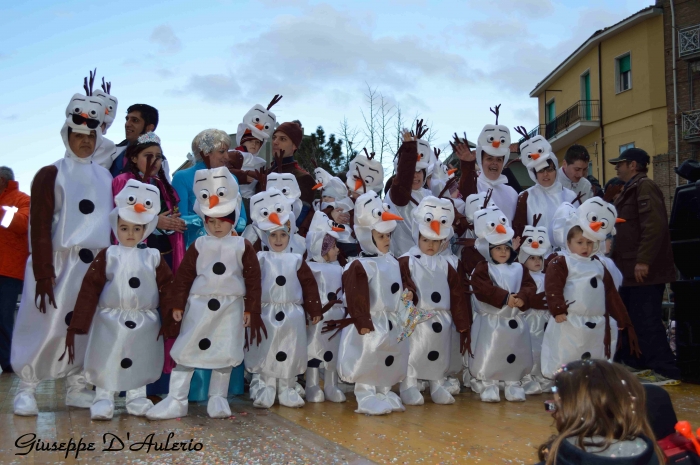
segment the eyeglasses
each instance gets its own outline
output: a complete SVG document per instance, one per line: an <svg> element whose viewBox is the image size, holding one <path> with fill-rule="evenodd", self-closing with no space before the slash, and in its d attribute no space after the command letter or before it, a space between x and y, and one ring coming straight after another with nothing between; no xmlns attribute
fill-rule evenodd
<svg viewBox="0 0 700 465"><path fill-rule="evenodd" d="M81 125L86 124L89 129L96 129L100 124L99 120L92 119L86 118L81 115L77 114L72 114L72 120L74 124Z"/></svg>

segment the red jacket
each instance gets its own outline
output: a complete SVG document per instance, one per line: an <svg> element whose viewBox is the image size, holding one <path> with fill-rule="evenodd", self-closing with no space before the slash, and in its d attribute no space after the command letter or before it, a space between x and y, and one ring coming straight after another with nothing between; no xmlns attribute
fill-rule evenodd
<svg viewBox="0 0 700 465"><path fill-rule="evenodd" d="M17 181L9 181L8 185L0 195L0 224L8 213L2 206L9 206L18 208L7 227L0 226L0 276L5 276L23 280L26 263L29 255L28 232L30 205L30 196L20 191Z"/></svg>

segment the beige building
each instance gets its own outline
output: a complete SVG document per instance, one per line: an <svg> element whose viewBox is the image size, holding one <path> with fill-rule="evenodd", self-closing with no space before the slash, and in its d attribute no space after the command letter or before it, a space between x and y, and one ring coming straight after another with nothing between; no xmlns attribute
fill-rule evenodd
<svg viewBox="0 0 700 465"><path fill-rule="evenodd" d="M539 125L530 134L542 134L548 139L561 162L568 147L574 144L586 145L591 156L589 172L603 183L615 176L614 166L606 162L630 147L640 147L652 156L668 152L668 139L664 55L664 28L663 9L655 7L648 7L614 25L596 32L536 86L530 96L538 99ZM649 174L653 179L653 166Z"/></svg>

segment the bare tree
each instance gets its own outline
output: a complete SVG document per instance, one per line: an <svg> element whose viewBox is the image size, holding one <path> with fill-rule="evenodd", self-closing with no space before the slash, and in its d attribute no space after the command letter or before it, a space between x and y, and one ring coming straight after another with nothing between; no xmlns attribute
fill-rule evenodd
<svg viewBox="0 0 700 465"><path fill-rule="evenodd" d="M356 146L357 139L360 131L355 127L350 127L346 116L343 120L342 122L341 120L339 132L342 139L344 143L345 153L345 167L347 171L349 162L358 152L352 147Z"/></svg>
<svg viewBox="0 0 700 465"><path fill-rule="evenodd" d="M402 143L402 130L404 129L406 121L403 118L401 108L398 103L396 106L395 118L395 122L393 126L396 130L395 133L396 143L394 153L398 153L398 151Z"/></svg>
<svg viewBox="0 0 700 465"><path fill-rule="evenodd" d="M367 89L367 93L365 94L366 102L369 107L368 112L368 116L361 108L361 112L364 122L365 128L362 130L365 137L365 145L369 145L372 152L376 152L375 148L377 117L377 113L379 105L376 87L374 89L366 82Z"/></svg>
<svg viewBox="0 0 700 465"><path fill-rule="evenodd" d="M396 113L392 114L394 107L391 103L385 100L384 96L380 93L379 109L377 119L377 128L379 143L379 160L381 164L383 161L385 152L391 153L391 148L389 132L389 126Z"/></svg>

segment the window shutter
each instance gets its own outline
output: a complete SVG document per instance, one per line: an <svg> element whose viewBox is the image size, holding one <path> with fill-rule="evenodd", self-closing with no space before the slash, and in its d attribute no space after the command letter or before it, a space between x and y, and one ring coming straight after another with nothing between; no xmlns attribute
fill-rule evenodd
<svg viewBox="0 0 700 465"><path fill-rule="evenodd" d="M631 70L630 59L630 55L625 56L619 59L619 70L620 74L627 72Z"/></svg>

